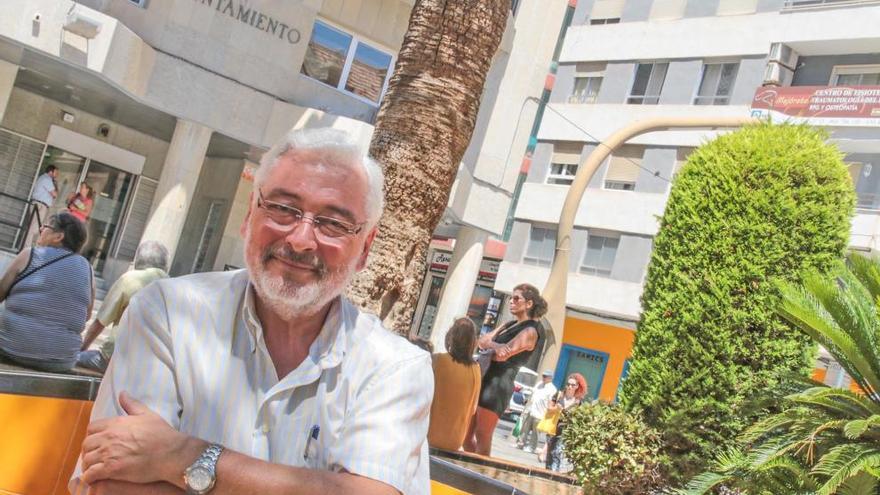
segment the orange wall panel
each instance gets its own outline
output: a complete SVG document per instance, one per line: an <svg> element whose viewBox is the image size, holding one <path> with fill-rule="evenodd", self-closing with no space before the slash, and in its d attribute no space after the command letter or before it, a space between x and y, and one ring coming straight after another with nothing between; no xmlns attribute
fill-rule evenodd
<svg viewBox="0 0 880 495"><path fill-rule="evenodd" d="M0 493L10 493L18 495L58 495L67 494L67 482L75 466L86 431L93 403L86 401L4 394L0 394L0 437L2 444L0 451Z"/></svg>
<svg viewBox="0 0 880 495"><path fill-rule="evenodd" d="M598 398L609 402L614 400L616 395L625 360L631 356L635 332L629 329L582 319L566 317L563 338L563 343L583 348L607 353L609 358Z"/></svg>

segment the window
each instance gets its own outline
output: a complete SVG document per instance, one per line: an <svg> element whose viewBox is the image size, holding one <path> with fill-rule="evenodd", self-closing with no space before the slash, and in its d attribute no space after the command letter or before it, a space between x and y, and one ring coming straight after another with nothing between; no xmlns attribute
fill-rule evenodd
<svg viewBox="0 0 880 495"><path fill-rule="evenodd" d="M564 185L571 185L577 172L578 164L551 163L550 171L546 182L549 184Z"/></svg>
<svg viewBox="0 0 880 495"><path fill-rule="evenodd" d="M615 18L590 18L590 25L616 24L620 23L620 18L619 17Z"/></svg>
<svg viewBox="0 0 880 495"><path fill-rule="evenodd" d="M831 79L831 85L840 86L880 85L880 65L861 65L857 66L842 66L834 67Z"/></svg>
<svg viewBox="0 0 880 495"><path fill-rule="evenodd" d="M625 0L595 0L590 13L590 24L607 24L619 22L623 12Z"/></svg>
<svg viewBox="0 0 880 495"><path fill-rule="evenodd" d="M757 4L757 0L720 0L717 11L717 15L721 16L724 15L734 15L751 14L756 12Z"/></svg>
<svg viewBox="0 0 880 495"><path fill-rule="evenodd" d="M703 72L697 95L694 100L694 105L724 105L728 104L734 83L738 70L738 63L714 63L703 65Z"/></svg>
<svg viewBox="0 0 880 495"><path fill-rule="evenodd" d="M634 82L627 103L636 104L658 104L665 77L668 67L668 63L639 63L636 68Z"/></svg>
<svg viewBox="0 0 880 495"><path fill-rule="evenodd" d="M587 247L579 269L580 273L604 277L610 277L619 242L619 238L591 234L588 235Z"/></svg>
<svg viewBox="0 0 880 495"><path fill-rule="evenodd" d="M320 21L316 21L301 69L302 74L338 89L348 92L374 104L378 104L383 93L392 62L392 56L361 41L355 37Z"/></svg>
<svg viewBox="0 0 880 495"><path fill-rule="evenodd" d="M145 8L147 0L128 0L132 3L142 8Z"/></svg>
<svg viewBox="0 0 880 495"><path fill-rule="evenodd" d="M645 148L638 146L622 146L611 156L604 181L604 189L615 190L633 191L640 172L640 167Z"/></svg>
<svg viewBox="0 0 880 495"><path fill-rule="evenodd" d="M575 67L574 82L573 89L568 101L570 103L596 103L603 79L606 67L606 63L578 63Z"/></svg>
<svg viewBox="0 0 880 495"><path fill-rule="evenodd" d="M554 147L548 175L546 180L546 184L569 185L572 183L577 171L580 161L580 157L583 146L581 143L555 143Z"/></svg>
<svg viewBox="0 0 880 495"><path fill-rule="evenodd" d="M605 180L604 189L613 190L617 190L632 191L635 187L635 183L630 181Z"/></svg>
<svg viewBox="0 0 880 495"><path fill-rule="evenodd" d="M555 229L539 227L532 225L530 231L530 236L523 262L525 264L548 267L552 264L555 248L555 241L556 233Z"/></svg>
<svg viewBox="0 0 880 495"><path fill-rule="evenodd" d="M687 1L685 0L654 0L651 5L651 9L649 15L649 20L666 20L679 19L683 17Z"/></svg>
<svg viewBox="0 0 880 495"><path fill-rule="evenodd" d="M573 92L569 99L569 103L578 103L582 104L589 103L595 103L602 83L603 77L578 77L576 76L574 80L574 87Z"/></svg>

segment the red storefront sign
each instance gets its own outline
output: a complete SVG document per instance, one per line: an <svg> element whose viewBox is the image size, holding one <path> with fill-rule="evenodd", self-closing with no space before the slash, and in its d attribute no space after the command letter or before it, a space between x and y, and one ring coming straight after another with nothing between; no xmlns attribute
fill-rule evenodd
<svg viewBox="0 0 880 495"><path fill-rule="evenodd" d="M880 126L880 86L841 86L837 87L819 86L795 86L793 87L761 87L756 92L752 104L752 117L770 117L774 120L782 121L786 120L803 121L818 125L861 126Z"/></svg>

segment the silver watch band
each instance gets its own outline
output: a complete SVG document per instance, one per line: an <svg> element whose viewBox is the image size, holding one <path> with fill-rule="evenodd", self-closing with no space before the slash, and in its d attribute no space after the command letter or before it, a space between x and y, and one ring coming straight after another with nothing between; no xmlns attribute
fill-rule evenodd
<svg viewBox="0 0 880 495"><path fill-rule="evenodd" d="M212 490L216 479L216 466L223 450L223 446L215 443L208 446L203 452L190 466L185 472L184 478L186 489L186 493L190 495L204 495ZM191 486L188 479L189 473L196 469L207 471L211 477L210 484L206 489L199 490Z"/></svg>

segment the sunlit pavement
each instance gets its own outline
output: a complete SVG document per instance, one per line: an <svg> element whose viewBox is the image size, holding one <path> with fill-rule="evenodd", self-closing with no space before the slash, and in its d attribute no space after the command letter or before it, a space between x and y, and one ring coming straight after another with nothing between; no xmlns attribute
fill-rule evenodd
<svg viewBox="0 0 880 495"><path fill-rule="evenodd" d="M525 465L537 467L544 467L543 463L538 461L537 454L529 454L515 447L516 438L509 436L515 424L513 421L500 420L494 433L493 438L491 457L497 458ZM543 446L543 442L539 442L538 446L539 451Z"/></svg>

